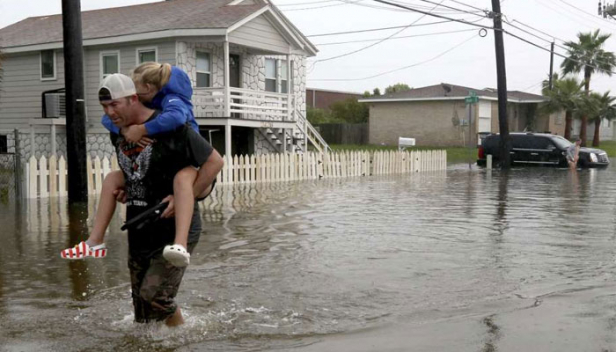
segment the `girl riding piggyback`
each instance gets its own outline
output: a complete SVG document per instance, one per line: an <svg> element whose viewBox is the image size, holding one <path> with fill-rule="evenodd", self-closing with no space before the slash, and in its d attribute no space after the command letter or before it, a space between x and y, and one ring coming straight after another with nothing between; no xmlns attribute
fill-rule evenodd
<svg viewBox="0 0 616 352"><path fill-rule="evenodd" d="M134 69L132 76L137 96L144 105L160 111L159 115L142 125L134 125L120 130L107 115L102 116L102 124L112 133L121 134L128 143L133 143L145 148L154 141L153 137L160 133L171 132L186 124L199 133L199 129L194 117L191 103L192 87L188 76L183 70L165 63L146 62ZM174 179L174 193L167 209L162 213L161 217L175 216L176 232L174 243L165 247L163 256L174 265L180 267L188 265L190 261L190 255L186 250L189 230L194 210L195 199L199 200L205 198L213 188L213 184L201 194L194 194L193 187L198 171L192 167L186 167L178 172ZM99 204L92 231L87 241L82 242L61 252L61 257L66 259L101 258L106 256L107 250L104 241L105 233L115 210L116 199L121 199L125 182L123 173L119 171L109 172L105 178Z"/></svg>

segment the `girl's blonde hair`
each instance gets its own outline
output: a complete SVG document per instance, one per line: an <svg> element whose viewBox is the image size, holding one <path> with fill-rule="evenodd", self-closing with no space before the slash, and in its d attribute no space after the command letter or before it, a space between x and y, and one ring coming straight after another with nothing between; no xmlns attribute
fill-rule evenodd
<svg viewBox="0 0 616 352"><path fill-rule="evenodd" d="M149 84L153 85L159 92L162 88L162 87L168 83L170 78L171 72L171 65L167 63L162 64L155 62L145 62L134 69L132 74L132 78L135 83L144 85Z"/></svg>

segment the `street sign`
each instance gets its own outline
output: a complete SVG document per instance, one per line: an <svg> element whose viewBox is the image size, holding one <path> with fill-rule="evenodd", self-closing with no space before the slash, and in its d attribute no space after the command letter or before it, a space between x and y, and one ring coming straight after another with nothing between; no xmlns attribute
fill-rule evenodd
<svg viewBox="0 0 616 352"><path fill-rule="evenodd" d="M465 97L465 103L468 104L473 104L478 102L478 98L475 92L470 92L469 96Z"/></svg>

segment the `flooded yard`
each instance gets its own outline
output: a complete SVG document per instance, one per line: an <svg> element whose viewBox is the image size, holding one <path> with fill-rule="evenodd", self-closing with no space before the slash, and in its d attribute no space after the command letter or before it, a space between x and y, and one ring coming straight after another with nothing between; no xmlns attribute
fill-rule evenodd
<svg viewBox="0 0 616 352"><path fill-rule="evenodd" d="M228 187L220 187L201 212L205 228L177 297L188 322L178 329L133 325L125 234L119 230L123 220L117 213L107 237L108 258L69 262L59 258L60 250L85 238L89 223L67 208L64 199L0 203L0 351L458 351L616 351L616 168L572 172L562 169L519 169L506 173L459 166L444 172L386 177L369 177Z"/></svg>

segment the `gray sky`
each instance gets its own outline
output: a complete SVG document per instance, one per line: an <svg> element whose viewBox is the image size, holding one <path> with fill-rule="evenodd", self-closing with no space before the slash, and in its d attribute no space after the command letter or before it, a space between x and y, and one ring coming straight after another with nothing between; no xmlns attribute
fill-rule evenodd
<svg viewBox="0 0 616 352"><path fill-rule="evenodd" d="M493 35L490 31L486 37L479 37L478 29L473 31L387 40L372 47L337 59L316 62L361 49L376 42L364 42L334 45L317 44L386 38L401 29L334 36L310 37L320 50L317 57L309 59L308 86L321 88L361 92L378 87L382 90L387 86L399 82L418 87L444 82L478 88L496 87L496 73ZM274 0L277 5L305 35L408 25L418 20L421 14L392 8L369 0L345 0L352 3L344 4L335 0ZM503 13L508 21L550 41L549 36L538 33L519 24L516 20L563 40L575 40L577 32L598 29L609 34L616 32L616 20L605 20L597 15L597 0L501 0ZM541 81L546 78L549 68L549 53L505 35L506 61L509 90L522 90L539 93ZM61 13L61 0L0 0L0 28L29 17ZM469 25L454 23L440 24L407 28L394 37L473 29ZM82 10L155 2L150 0L81 0ZM590 88L600 92L611 90L616 94L615 76L594 75ZM434 12L446 16L475 21L479 24L491 25L491 21L471 14L464 14L439 6ZM548 49L550 43L505 25L506 29ZM418 0L396 0L401 3L430 11L435 5ZM455 0L482 9L491 8L491 0ZM468 11L476 11L452 0L445 0L440 4ZM426 63L373 78L368 77L431 60ZM616 52L616 36L608 40L606 49ZM417 24L441 21L441 19L425 16ZM557 71L563 59L556 56L554 66ZM321 79L344 79L348 81L325 81ZM557 47L555 51L565 54L565 50ZM442 0L429 0L438 3ZM563 44L557 39L556 44ZM455 49L445 52L458 45Z"/></svg>

